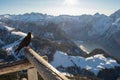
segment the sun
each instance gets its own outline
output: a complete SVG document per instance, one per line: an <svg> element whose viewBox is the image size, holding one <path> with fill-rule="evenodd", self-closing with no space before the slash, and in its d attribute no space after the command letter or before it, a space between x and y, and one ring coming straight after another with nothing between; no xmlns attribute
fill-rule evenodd
<svg viewBox="0 0 120 80"><path fill-rule="evenodd" d="M75 5L77 2L77 0L65 0L64 3L66 5Z"/></svg>

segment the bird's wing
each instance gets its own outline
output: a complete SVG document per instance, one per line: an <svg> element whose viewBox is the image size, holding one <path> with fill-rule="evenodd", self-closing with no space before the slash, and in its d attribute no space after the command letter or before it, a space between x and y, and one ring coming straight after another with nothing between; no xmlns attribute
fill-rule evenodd
<svg viewBox="0 0 120 80"><path fill-rule="evenodd" d="M27 37L25 37L19 44L19 46L23 46L25 44Z"/></svg>

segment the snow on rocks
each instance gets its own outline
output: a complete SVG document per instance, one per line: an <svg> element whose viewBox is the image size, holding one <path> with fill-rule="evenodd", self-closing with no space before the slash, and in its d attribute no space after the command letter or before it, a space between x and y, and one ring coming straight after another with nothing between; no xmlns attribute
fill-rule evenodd
<svg viewBox="0 0 120 80"><path fill-rule="evenodd" d="M70 56L65 53L60 51L56 51L55 55L54 53L54 58L52 62L50 63L55 67L59 67L60 66L67 67L74 66L73 62L79 67L83 68L84 69L89 70L95 74L97 75L98 73L101 69L110 68L114 68L116 66L120 66L116 61L117 60L112 60L114 59L104 57L102 54L98 54L91 57L85 58L78 56Z"/></svg>

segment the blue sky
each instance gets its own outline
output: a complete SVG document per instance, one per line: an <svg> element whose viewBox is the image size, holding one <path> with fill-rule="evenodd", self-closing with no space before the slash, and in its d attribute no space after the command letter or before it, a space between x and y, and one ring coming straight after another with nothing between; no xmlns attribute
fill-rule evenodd
<svg viewBox="0 0 120 80"><path fill-rule="evenodd" d="M60 15L64 14L73 15L90 14L96 14L94 13L98 12L102 14L110 15L111 14L117 10L120 9L120 0L0 0L0 14L21 14L34 12L43 13L51 15Z"/></svg>

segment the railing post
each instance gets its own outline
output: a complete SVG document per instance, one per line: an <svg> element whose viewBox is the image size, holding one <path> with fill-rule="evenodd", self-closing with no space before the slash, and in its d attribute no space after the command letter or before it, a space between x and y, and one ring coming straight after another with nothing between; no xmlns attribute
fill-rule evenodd
<svg viewBox="0 0 120 80"><path fill-rule="evenodd" d="M37 71L35 68L31 68L27 70L28 80L38 80L38 76Z"/></svg>

